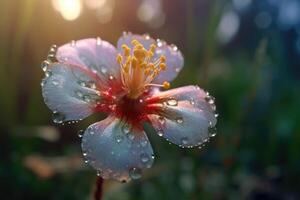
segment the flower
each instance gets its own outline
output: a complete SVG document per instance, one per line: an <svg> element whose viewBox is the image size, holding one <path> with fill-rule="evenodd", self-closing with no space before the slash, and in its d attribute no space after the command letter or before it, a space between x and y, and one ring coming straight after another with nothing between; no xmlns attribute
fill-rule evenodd
<svg viewBox="0 0 300 200"><path fill-rule="evenodd" d="M47 60L43 62L42 67L46 75L42 82L42 92L46 105L53 111L54 122L58 123L81 120L94 113L102 112L108 114L107 118L91 125L86 129L82 138L82 151L87 163L97 170L100 176L106 179L113 179L126 182L132 179L140 178L143 170L152 166L154 159L152 147L143 129L143 125L146 121L151 124L158 134L169 141L182 147L189 147L200 146L215 134L214 128L216 124L216 118L214 100L208 93L196 86L187 86L164 91L161 89L168 89L171 81L175 78L182 68L184 61L182 54L175 45L168 45L162 40L154 40L148 35L136 35L129 33L124 33L118 41L117 48L109 43L98 38L73 41L58 48L54 46L50 49Z"/></svg>

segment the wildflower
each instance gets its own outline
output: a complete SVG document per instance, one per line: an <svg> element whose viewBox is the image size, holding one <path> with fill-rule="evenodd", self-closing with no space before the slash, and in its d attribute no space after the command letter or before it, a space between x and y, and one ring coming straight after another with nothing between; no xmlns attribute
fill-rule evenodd
<svg viewBox="0 0 300 200"><path fill-rule="evenodd" d="M58 48L55 46L51 47L47 60L43 62L42 67L46 74L42 82L42 92L46 104L54 113L54 122L58 123L81 120L94 113L103 112L108 115L106 119L91 125L86 129L82 138L82 151L87 163L97 170L100 176L106 179L114 179L126 182L132 179L140 178L143 170L152 166L154 159L152 147L143 129L143 124L147 122L151 124L158 134L169 141L182 147L189 147L200 146L215 134L214 129L216 122L214 99L197 86L188 86L167 90L170 86L170 82L174 79L183 67L184 60L182 54L175 45L168 45L162 40L154 40L148 35L140 36L125 32L118 42L117 49L109 43L98 38L73 41Z"/></svg>

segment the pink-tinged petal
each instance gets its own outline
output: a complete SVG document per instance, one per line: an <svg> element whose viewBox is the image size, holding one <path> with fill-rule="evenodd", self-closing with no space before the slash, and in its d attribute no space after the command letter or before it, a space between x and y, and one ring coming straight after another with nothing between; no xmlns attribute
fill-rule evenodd
<svg viewBox="0 0 300 200"><path fill-rule="evenodd" d="M208 140L210 137L215 135L215 126L217 121L215 113L214 99L197 86L187 86L179 88L157 93L147 101L154 103L148 105L157 110L156 114L152 114L148 116L153 126L157 131L159 135L164 137L172 143L185 147L191 147L200 145Z"/></svg>
<svg viewBox="0 0 300 200"><path fill-rule="evenodd" d="M93 113L93 109L96 103L97 102L102 101L96 88L96 76L89 70L75 66L62 64L58 63L53 63L55 64L51 64L46 72L46 76L42 82L42 93L46 104L54 113L53 117L54 122L58 123L62 123L63 121L76 120L80 120L88 116Z"/></svg>
<svg viewBox="0 0 300 200"><path fill-rule="evenodd" d="M155 44L157 46L154 57L153 56L153 61L157 60L160 56L164 55L166 58L166 63L167 69L164 71L160 72L160 74L154 79L153 83L161 84L165 81L169 82L176 78L176 77L181 70L184 64L184 59L181 52L180 51L175 45L168 45L166 42L159 39L155 40L148 35L147 34L141 35L134 34L125 32L119 39L117 44L118 48L119 51L122 52L122 45L125 44L131 48L132 48L133 45L131 43L132 40L137 40L148 50L151 44Z"/></svg>
<svg viewBox="0 0 300 200"><path fill-rule="evenodd" d="M120 69L118 64L116 61L117 51L115 47L109 43L98 38L95 39L91 38L89 39L85 39L76 41L72 41L71 43L63 45L57 49L56 57L59 62L69 64L75 65L84 66L96 72L101 79L111 79L113 78L119 81L120 77Z"/></svg>
<svg viewBox="0 0 300 200"><path fill-rule="evenodd" d="M156 43L157 47L156 52L155 51L154 59L158 59L163 54L166 58L166 65L167 67L165 71L161 71L159 75L153 80L153 83L157 83L160 84L166 81L170 82L176 78L179 72L180 72L184 65L184 59L182 54L178 48L174 45L167 45L166 42L159 40L158 39Z"/></svg>
<svg viewBox="0 0 300 200"><path fill-rule="evenodd" d="M88 163L99 172L100 176L106 179L113 179L124 182L134 179L140 178L143 170L152 166L154 159L152 147L144 131L140 130L133 130L130 125L114 117L109 117L104 120L96 123L87 128L82 139L82 150L87 163Z"/></svg>

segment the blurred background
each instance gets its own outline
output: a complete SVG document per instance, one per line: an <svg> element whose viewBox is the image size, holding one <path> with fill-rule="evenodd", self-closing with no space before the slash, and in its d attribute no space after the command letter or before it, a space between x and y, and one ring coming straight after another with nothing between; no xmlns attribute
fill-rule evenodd
<svg viewBox="0 0 300 200"><path fill-rule="evenodd" d="M185 56L185 67L171 87L193 84L198 84L215 96L219 115L217 127L219 133L202 149L182 149L160 138L149 129L149 136L156 155L154 166L139 180L125 184L109 181L104 182L104 199L110 200L199 199L300 199L300 40L300 0L91 0L0 0L0 149L0 199L92 199L96 177L96 172L83 162L78 131L83 130L91 123L105 116L93 116L77 124L56 125L52 121L51 112L46 106L41 95L40 83L44 75L40 66L52 44L62 45L72 40L99 36L115 45L123 30L141 34L148 33L155 38L161 38L178 46Z"/></svg>

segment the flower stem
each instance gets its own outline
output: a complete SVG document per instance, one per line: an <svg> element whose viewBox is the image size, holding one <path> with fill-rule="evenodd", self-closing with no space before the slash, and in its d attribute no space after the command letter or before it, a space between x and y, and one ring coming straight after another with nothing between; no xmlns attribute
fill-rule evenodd
<svg viewBox="0 0 300 200"><path fill-rule="evenodd" d="M97 177L96 182L96 188L94 194L94 199L96 200L100 200L102 199L103 191L103 184L104 180L100 177Z"/></svg>

